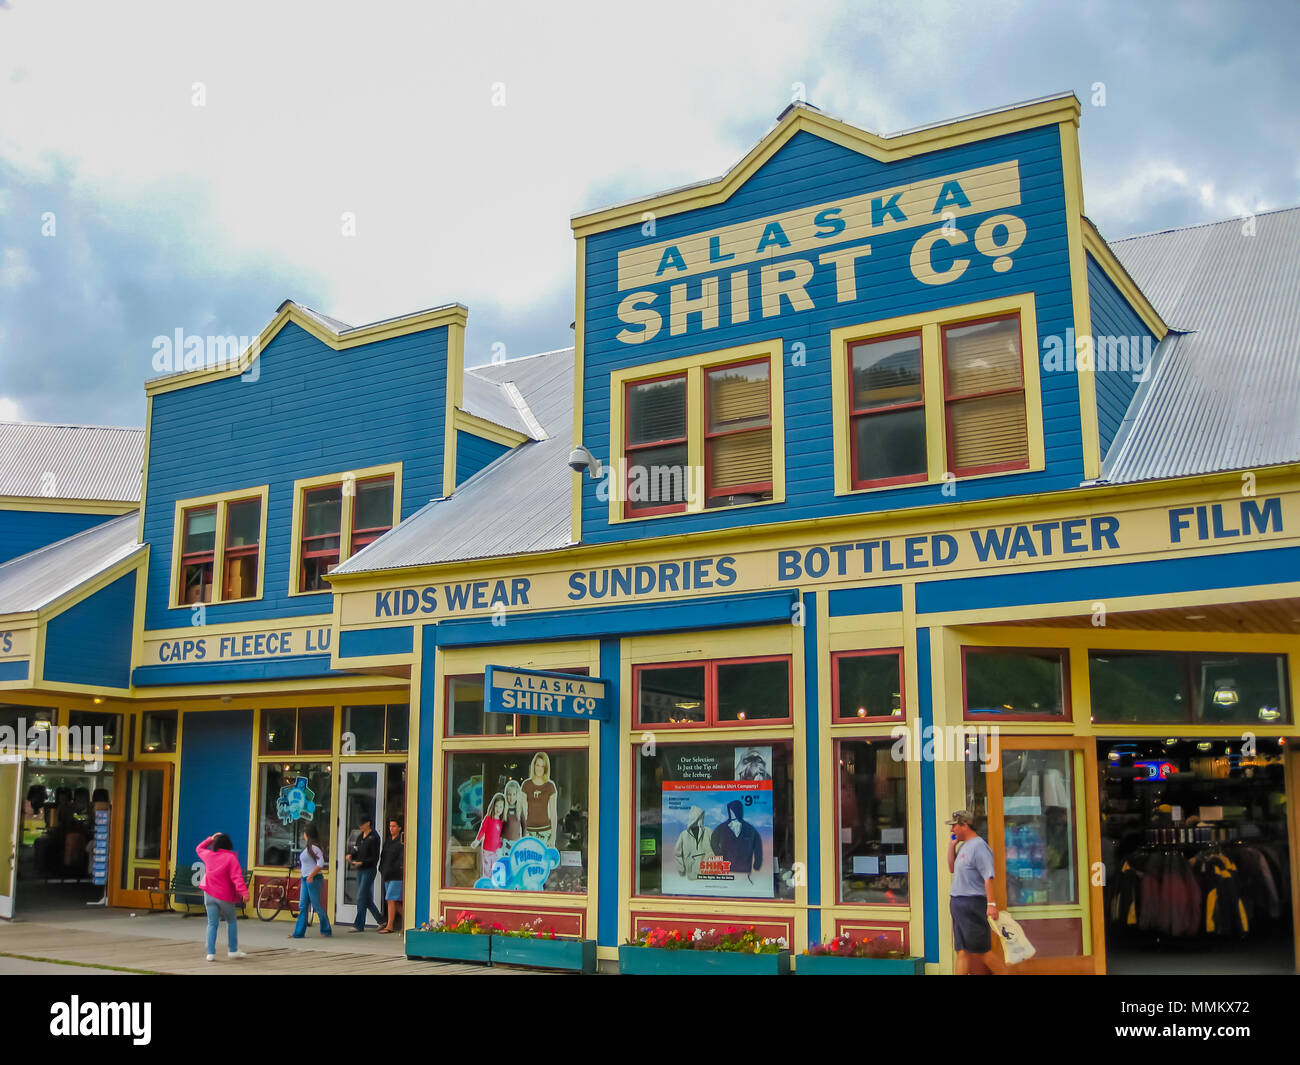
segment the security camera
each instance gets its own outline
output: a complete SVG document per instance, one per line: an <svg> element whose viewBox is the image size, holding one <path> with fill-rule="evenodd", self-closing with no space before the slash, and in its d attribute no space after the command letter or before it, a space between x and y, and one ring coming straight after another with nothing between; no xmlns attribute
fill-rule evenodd
<svg viewBox="0 0 1300 1065"><path fill-rule="evenodd" d="M592 478L598 478L602 471L602 465L599 459L585 446L580 446L569 453L568 466L576 472L588 471Z"/></svg>

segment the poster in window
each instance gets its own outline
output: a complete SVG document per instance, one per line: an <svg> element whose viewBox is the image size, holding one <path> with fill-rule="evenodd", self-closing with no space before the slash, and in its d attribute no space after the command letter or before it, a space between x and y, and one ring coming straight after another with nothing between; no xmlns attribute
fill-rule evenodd
<svg viewBox="0 0 1300 1065"><path fill-rule="evenodd" d="M729 759L720 752L693 752L669 757L661 787L662 849L662 889L664 894L756 899L774 897L773 854L773 788L770 771L771 747L736 748Z"/></svg>

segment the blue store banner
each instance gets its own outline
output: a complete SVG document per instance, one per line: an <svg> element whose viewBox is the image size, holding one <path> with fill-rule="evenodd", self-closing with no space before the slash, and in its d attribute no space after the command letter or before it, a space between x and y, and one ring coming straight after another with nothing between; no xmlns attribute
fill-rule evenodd
<svg viewBox="0 0 1300 1065"><path fill-rule="evenodd" d="M608 720L608 686L606 681L581 675L487 665L485 673L485 713L522 714L588 720Z"/></svg>

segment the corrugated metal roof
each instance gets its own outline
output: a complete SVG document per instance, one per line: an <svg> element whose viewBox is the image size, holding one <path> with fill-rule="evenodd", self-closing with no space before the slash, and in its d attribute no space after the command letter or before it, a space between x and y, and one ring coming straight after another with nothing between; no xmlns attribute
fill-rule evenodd
<svg viewBox="0 0 1300 1065"><path fill-rule="evenodd" d="M485 368L470 368L464 373L461 409L467 413L515 431L531 438L536 438L524 413L501 382L492 380L477 371Z"/></svg>
<svg viewBox="0 0 1300 1065"><path fill-rule="evenodd" d="M140 499L144 429L36 423L0 423L0 496L126 502L138 503Z"/></svg>
<svg viewBox="0 0 1300 1065"><path fill-rule="evenodd" d="M0 565L0 616L38 610L92 579L116 563L145 548L137 542L139 517L137 510L126 514Z"/></svg>
<svg viewBox="0 0 1300 1065"><path fill-rule="evenodd" d="M548 437L528 442L503 455L458 488L451 497L433 501L335 570L344 575L563 548L571 543L571 491L573 474L566 462L571 446L574 352L571 348L475 368L474 373L495 384L514 383Z"/></svg>
<svg viewBox="0 0 1300 1065"><path fill-rule="evenodd" d="M1173 331L1156 348L1154 372L1141 384L1103 462L1103 480L1122 483L1300 462L1300 207L1239 219L1145 235L1111 243L1114 253Z"/></svg>

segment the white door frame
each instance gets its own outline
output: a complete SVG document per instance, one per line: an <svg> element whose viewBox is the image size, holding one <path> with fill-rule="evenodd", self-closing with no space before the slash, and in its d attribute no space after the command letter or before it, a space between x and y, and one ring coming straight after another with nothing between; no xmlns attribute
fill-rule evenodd
<svg viewBox="0 0 1300 1065"><path fill-rule="evenodd" d="M21 828L23 760L7 757L0 760L0 824L0 918L9 919L13 916L18 851L21 841L20 834ZM13 777L12 791L8 786L8 780L11 773ZM8 846L4 845L5 834L8 833ZM8 809L6 804L12 801L12 810Z"/></svg>
<svg viewBox="0 0 1300 1065"><path fill-rule="evenodd" d="M349 836L356 826L348 826L349 811L348 774L372 771L375 775L375 790L374 803L370 811L373 831L380 833L384 809L387 765L383 763L344 763L340 764L340 785L337 840L334 864L334 922L341 924L352 924L356 918L356 904L346 900L346 887L348 875L351 871L347 865ZM379 889L379 881L376 877L375 889Z"/></svg>

